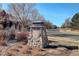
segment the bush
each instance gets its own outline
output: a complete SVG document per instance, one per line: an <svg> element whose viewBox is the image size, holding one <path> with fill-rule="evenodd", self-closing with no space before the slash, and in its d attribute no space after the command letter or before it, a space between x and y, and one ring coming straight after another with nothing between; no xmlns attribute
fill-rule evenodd
<svg viewBox="0 0 79 59"><path fill-rule="evenodd" d="M27 38L29 34L26 32L16 32L15 36L18 42L19 41L23 41L27 43L28 42L28 38Z"/></svg>

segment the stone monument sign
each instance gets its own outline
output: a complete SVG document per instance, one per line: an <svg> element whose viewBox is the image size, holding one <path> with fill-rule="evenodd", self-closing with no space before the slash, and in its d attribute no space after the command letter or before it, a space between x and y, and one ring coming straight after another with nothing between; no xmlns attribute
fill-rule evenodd
<svg viewBox="0 0 79 59"><path fill-rule="evenodd" d="M28 44L32 47L34 47L43 48L48 46L48 41L45 25L44 27L44 22L42 21L32 21L32 26L31 24L30 28L32 31L32 38L28 40Z"/></svg>

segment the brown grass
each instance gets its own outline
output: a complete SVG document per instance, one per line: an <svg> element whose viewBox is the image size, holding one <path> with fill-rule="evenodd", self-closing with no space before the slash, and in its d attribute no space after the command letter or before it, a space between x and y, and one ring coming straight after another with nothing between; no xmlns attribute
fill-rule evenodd
<svg viewBox="0 0 79 59"><path fill-rule="evenodd" d="M8 46L7 45L5 38L2 36L0 36L0 45L4 46Z"/></svg>
<svg viewBox="0 0 79 59"><path fill-rule="evenodd" d="M32 56L30 55L36 56L45 55L46 54L44 49L34 48L28 47L30 46L25 45L18 43L20 44L16 44L16 45L9 48L8 50L4 51L5 54L3 55L12 56L19 56L17 55L22 56L26 55L24 56L30 56L28 55Z"/></svg>
<svg viewBox="0 0 79 59"><path fill-rule="evenodd" d="M2 52L5 53L2 55L11 56L47 56L45 55L49 56L53 56L51 55L58 56L68 55L72 55L72 53L73 53L77 54L78 51L76 51L76 53L72 50L69 50L65 48L61 47L56 48L56 49L50 48L48 49L49 48L45 49L41 48L43 49L37 48L32 48L26 45L20 44L22 43L18 43L8 49ZM0 54L1 54L1 53L0 52Z"/></svg>
<svg viewBox="0 0 79 59"><path fill-rule="evenodd" d="M69 33L67 34L72 34L79 35L79 30L76 30L72 29L74 30L68 29L60 29L60 32Z"/></svg>
<svg viewBox="0 0 79 59"><path fill-rule="evenodd" d="M5 55L7 55L7 56L29 56L29 55L32 56L33 55L33 56L46 56L47 55L47 56L51 56L54 55L54 56L69 56L69 55L79 55L79 50L77 49L77 50L68 50L67 48L64 47L59 47L54 49L53 48L47 48L47 49L44 49L42 48L42 49L41 48L31 48L31 47L27 46L27 44L25 45L23 44L23 42L18 42L14 45L12 47L9 47L10 48L2 52L5 53ZM62 45L67 45L67 46L70 46L70 45L78 45L79 44L79 41L76 41L76 40L71 40L71 39L68 40L67 38L64 38L64 39L59 37L55 37L55 38L54 37L48 37L50 41L51 40L51 42L55 42L56 44L62 44ZM57 41L56 43L55 41ZM73 43L73 44L72 44ZM7 46L8 47L8 46ZM1 53L0 53L1 54Z"/></svg>
<svg viewBox="0 0 79 59"><path fill-rule="evenodd" d="M79 40L72 39L68 38L60 37L49 37L51 36L48 37L49 41L50 41L54 42L52 41L56 42L58 42L54 44L58 44L70 46L79 46Z"/></svg>
<svg viewBox="0 0 79 59"><path fill-rule="evenodd" d="M18 51L20 50L17 49L11 49L7 51L6 54L8 56L16 56Z"/></svg>

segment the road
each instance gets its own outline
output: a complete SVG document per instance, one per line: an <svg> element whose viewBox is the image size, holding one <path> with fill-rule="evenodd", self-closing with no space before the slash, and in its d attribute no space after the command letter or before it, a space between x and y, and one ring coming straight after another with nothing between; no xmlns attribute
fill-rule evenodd
<svg viewBox="0 0 79 59"><path fill-rule="evenodd" d="M67 38L75 39L79 39L79 35L67 33L61 32L58 30L47 30L47 35L50 36L55 36Z"/></svg>

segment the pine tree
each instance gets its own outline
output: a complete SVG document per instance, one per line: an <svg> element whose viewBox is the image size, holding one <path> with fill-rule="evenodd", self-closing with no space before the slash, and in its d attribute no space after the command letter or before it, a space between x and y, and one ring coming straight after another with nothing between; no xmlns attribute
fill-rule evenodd
<svg viewBox="0 0 79 59"><path fill-rule="evenodd" d="M77 13L72 17L71 21L72 20L71 24L71 28L75 29L79 29L79 13Z"/></svg>

